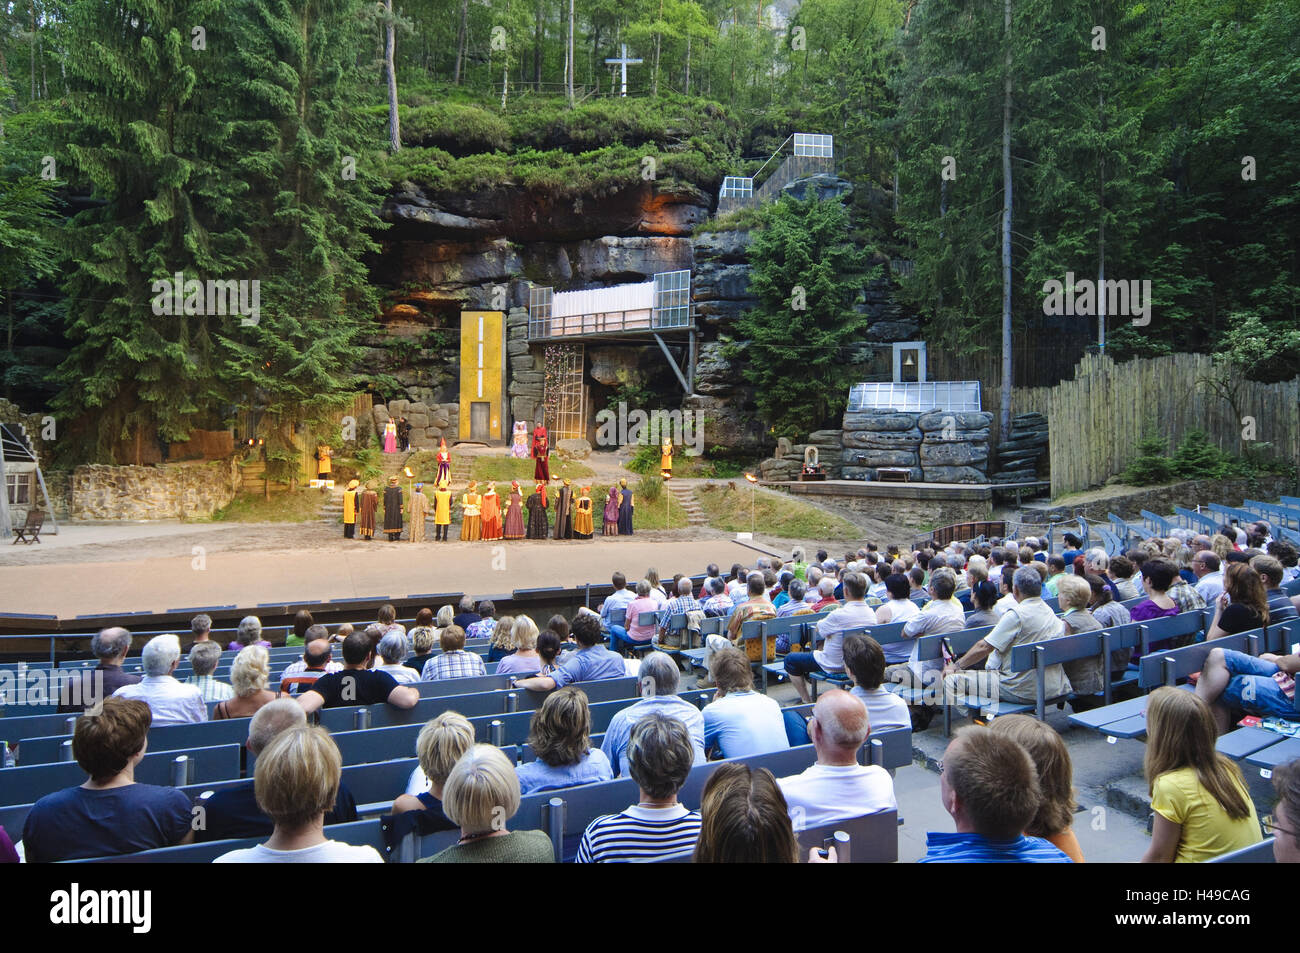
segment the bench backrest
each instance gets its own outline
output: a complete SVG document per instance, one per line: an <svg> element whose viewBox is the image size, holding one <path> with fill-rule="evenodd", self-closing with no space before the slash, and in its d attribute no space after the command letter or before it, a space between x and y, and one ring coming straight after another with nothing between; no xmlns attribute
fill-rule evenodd
<svg viewBox="0 0 1300 953"><path fill-rule="evenodd" d="M187 758L192 764L189 776L194 782L238 779L241 768L241 745L229 744L188 750L182 754L175 752L146 753L135 769L135 781L142 783L167 786L173 784L173 772L177 758ZM72 762L0 769L0 802L9 805L18 805L31 803L50 793L83 783L87 776L78 764Z"/></svg>
<svg viewBox="0 0 1300 953"><path fill-rule="evenodd" d="M1253 630L1252 633L1239 633L1223 637L1210 642L1202 642L1176 649L1146 655L1139 661L1139 686L1148 690L1164 685L1174 685L1178 679L1185 678L1192 673L1201 671L1209 654L1216 648L1239 651L1247 651L1251 636L1262 637L1262 630Z"/></svg>
<svg viewBox="0 0 1300 953"><path fill-rule="evenodd" d="M800 860L806 860L809 849L835 845L838 863L895 863L898 859L898 814L896 810L879 812L838 821L797 833L801 853Z"/></svg>
<svg viewBox="0 0 1300 953"><path fill-rule="evenodd" d="M71 861L71 863L208 863L230 851L250 848L264 842L267 838L247 838L219 841L213 841L112 856ZM357 846L372 846L384 857L387 853L380 817L348 823L326 826L323 831L326 838Z"/></svg>

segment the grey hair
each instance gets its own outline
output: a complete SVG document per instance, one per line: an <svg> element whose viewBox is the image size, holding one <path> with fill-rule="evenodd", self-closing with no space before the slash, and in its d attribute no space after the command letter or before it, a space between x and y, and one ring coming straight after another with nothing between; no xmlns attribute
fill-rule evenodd
<svg viewBox="0 0 1300 953"><path fill-rule="evenodd" d="M381 639L377 647L377 653L387 664L398 664L404 661L410 653L410 648L406 635L396 632L390 632Z"/></svg>
<svg viewBox="0 0 1300 953"><path fill-rule="evenodd" d="M146 675L154 676L167 675L180 656L180 645L178 636L174 634L165 634L153 637L145 646L142 653L142 666Z"/></svg>
<svg viewBox="0 0 1300 953"><path fill-rule="evenodd" d="M687 576L683 576L678 583L677 591L680 596L688 596L692 594L694 589L694 585L692 579Z"/></svg>
<svg viewBox="0 0 1300 953"><path fill-rule="evenodd" d="M726 582L719 576L708 579L708 591L715 595L718 595L724 592L726 588Z"/></svg>
<svg viewBox="0 0 1300 953"><path fill-rule="evenodd" d="M791 601L796 602L801 602L805 596L807 591L804 583L796 578L789 585L789 596Z"/></svg>
<svg viewBox="0 0 1300 953"><path fill-rule="evenodd" d="M127 629L120 627L110 627L102 630L91 638L91 650L97 658L104 659L115 658L122 655L130 649L132 637Z"/></svg>
<svg viewBox="0 0 1300 953"><path fill-rule="evenodd" d="M636 591L637 595L643 597L648 597L651 590L651 587L649 581L643 579L636 584Z"/></svg>
<svg viewBox="0 0 1300 953"><path fill-rule="evenodd" d="M818 582L818 588L821 593L826 596L833 595L836 586L836 582L831 576L825 576Z"/></svg>
<svg viewBox="0 0 1300 953"><path fill-rule="evenodd" d="M766 557L760 557L756 563L756 568L762 569L771 568L771 561Z"/></svg>
<svg viewBox="0 0 1300 953"><path fill-rule="evenodd" d="M439 609L435 619L435 624L437 628L444 628L454 624L455 611L451 605L444 605Z"/></svg>
<svg viewBox="0 0 1300 953"><path fill-rule="evenodd" d="M1091 565L1104 572L1109 568L1109 558L1104 549L1097 547L1087 551L1085 555L1085 565Z"/></svg>
<svg viewBox="0 0 1300 953"><path fill-rule="evenodd" d="M209 615L201 613L193 617L191 624L192 633L197 636L209 633L212 627L212 620Z"/></svg>
<svg viewBox="0 0 1300 953"><path fill-rule="evenodd" d="M243 644L249 644L260 639L262 631L262 623L258 617L250 615L243 618L238 625L237 641Z"/></svg>
<svg viewBox="0 0 1300 953"><path fill-rule="evenodd" d="M475 605L473 598L467 594L463 594L458 605L461 612L468 613L474 611Z"/></svg>
<svg viewBox="0 0 1300 953"><path fill-rule="evenodd" d="M680 683L680 673L676 662L664 652L656 651L647 654L641 661L638 673L643 690L643 694L647 694L644 689L649 681L654 685L653 696L668 696L677 694Z"/></svg>
<svg viewBox="0 0 1300 953"><path fill-rule="evenodd" d="M957 555L952 555L946 559L947 566L957 572L963 571L965 564L963 558Z"/></svg>
<svg viewBox="0 0 1300 953"><path fill-rule="evenodd" d="M1043 581L1038 571L1031 566L1021 566L1015 572L1012 580L1014 589L1018 590L1026 599L1041 596Z"/></svg>
<svg viewBox="0 0 1300 953"><path fill-rule="evenodd" d="M695 749L685 724L680 719L653 711L639 720L632 729L625 757L632 780L651 798L664 799L676 795L686 780L694 761Z"/></svg>
<svg viewBox="0 0 1300 953"><path fill-rule="evenodd" d="M247 747L254 755L260 754L274 738L285 731L306 725L306 715L298 703L292 699L283 698L270 701L261 707L250 719Z"/></svg>
<svg viewBox="0 0 1300 953"><path fill-rule="evenodd" d="M809 586L815 587L823 576L824 572L819 566L813 565L807 569L807 579Z"/></svg>
<svg viewBox="0 0 1300 953"><path fill-rule="evenodd" d="M222 653L221 647L216 642L204 641L194 644L189 653L188 658L196 676L210 675L216 668Z"/></svg>
<svg viewBox="0 0 1300 953"><path fill-rule="evenodd" d="M792 560L797 563L800 562L804 562L806 558L804 549L801 547L794 547L792 551Z"/></svg>

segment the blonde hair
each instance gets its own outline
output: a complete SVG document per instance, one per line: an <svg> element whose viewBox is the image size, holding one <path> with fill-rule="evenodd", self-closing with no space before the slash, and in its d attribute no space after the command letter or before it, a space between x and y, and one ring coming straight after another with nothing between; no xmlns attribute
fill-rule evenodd
<svg viewBox="0 0 1300 953"><path fill-rule="evenodd" d="M457 761L444 786L442 804L445 815L468 834L504 829L505 822L517 812L520 803L521 789L515 770L503 753L491 744L476 744Z"/></svg>
<svg viewBox="0 0 1300 953"><path fill-rule="evenodd" d="M444 785L456 762L473 746L475 737L474 728L465 716L450 710L441 714L426 723L417 737L416 752L422 771L431 782L438 785Z"/></svg>
<svg viewBox="0 0 1300 953"><path fill-rule="evenodd" d="M1222 563L1226 558L1228 553L1234 551L1234 544L1228 537L1222 534L1216 533L1210 538L1210 548Z"/></svg>
<svg viewBox="0 0 1300 953"><path fill-rule="evenodd" d="M1091 587L1082 576L1066 574L1059 577L1057 581L1058 602L1062 609L1085 609L1091 599L1092 592Z"/></svg>
<svg viewBox="0 0 1300 953"><path fill-rule="evenodd" d="M341 756L335 743L324 729L317 726L302 726L285 731L275 737L257 758L254 779L255 798L259 808L279 825L289 829L302 828L331 810L337 798L341 775Z"/></svg>
<svg viewBox="0 0 1300 953"><path fill-rule="evenodd" d="M531 651L536 648L539 632L537 625L531 617L525 615L515 618L513 625L512 636L516 649L523 651Z"/></svg>
<svg viewBox="0 0 1300 953"><path fill-rule="evenodd" d="M517 647L514 635L514 627L517 621L515 617L509 616L502 616L496 620L490 643L493 647L508 651L513 650Z"/></svg>
<svg viewBox="0 0 1300 953"><path fill-rule="evenodd" d="M431 652L435 643L435 630L427 625L413 628L409 634L415 652L422 655Z"/></svg>
<svg viewBox="0 0 1300 953"><path fill-rule="evenodd" d="M1234 763L1216 750L1217 728L1213 716L1205 702L1193 693L1166 686L1158 688L1149 695L1147 710L1147 728L1148 740L1144 762L1144 773L1149 792L1153 792L1156 779L1167 772L1191 767L1199 782L1232 820L1243 820L1253 813L1240 771Z"/></svg>
<svg viewBox="0 0 1300 953"><path fill-rule="evenodd" d="M269 654L263 646L253 644L241 649L232 663L230 681L237 697L247 697L259 691L266 689L269 678Z"/></svg>
<svg viewBox="0 0 1300 953"><path fill-rule="evenodd" d="M444 628L454 623L455 611L451 605L443 605L438 611L435 620L435 628Z"/></svg>

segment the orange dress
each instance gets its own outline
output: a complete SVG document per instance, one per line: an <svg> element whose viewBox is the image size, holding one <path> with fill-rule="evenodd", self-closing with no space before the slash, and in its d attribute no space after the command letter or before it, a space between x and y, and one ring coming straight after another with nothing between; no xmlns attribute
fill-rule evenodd
<svg viewBox="0 0 1300 953"><path fill-rule="evenodd" d="M482 495L481 508L481 539L486 540L497 540L502 538L503 528L500 504L500 499L496 491L491 489Z"/></svg>

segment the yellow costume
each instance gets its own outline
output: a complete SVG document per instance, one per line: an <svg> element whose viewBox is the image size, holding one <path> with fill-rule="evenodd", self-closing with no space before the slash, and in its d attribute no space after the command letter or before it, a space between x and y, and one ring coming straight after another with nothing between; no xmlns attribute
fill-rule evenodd
<svg viewBox="0 0 1300 953"><path fill-rule="evenodd" d="M584 486L576 503L573 519L573 533L575 537L587 539L592 537L594 533L593 510L593 503L590 497L590 487Z"/></svg>
<svg viewBox="0 0 1300 953"><path fill-rule="evenodd" d="M345 538L354 538L358 513L357 504L359 481L354 479L348 485L342 496L344 532Z"/></svg>
<svg viewBox="0 0 1300 953"><path fill-rule="evenodd" d="M433 494L434 506L435 539L445 541L449 535L449 527L451 520L451 492L445 483L439 483Z"/></svg>
<svg viewBox="0 0 1300 953"><path fill-rule="evenodd" d="M410 542L425 542L425 525L426 517L429 511L429 500L422 491L422 484L416 484L415 489L410 501Z"/></svg>
<svg viewBox="0 0 1300 953"><path fill-rule="evenodd" d="M673 446L671 440L665 440L662 442L661 451L661 477L666 480L671 479L672 473Z"/></svg>
<svg viewBox="0 0 1300 953"><path fill-rule="evenodd" d="M462 508L461 541L478 541L481 536L481 496L476 491L477 485L476 481L471 481L466 492L461 499Z"/></svg>

